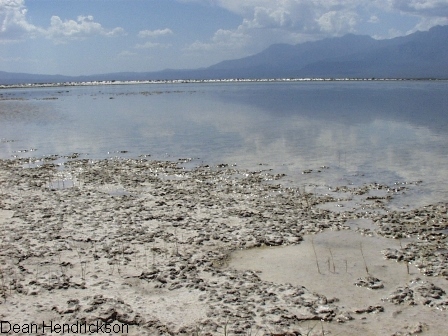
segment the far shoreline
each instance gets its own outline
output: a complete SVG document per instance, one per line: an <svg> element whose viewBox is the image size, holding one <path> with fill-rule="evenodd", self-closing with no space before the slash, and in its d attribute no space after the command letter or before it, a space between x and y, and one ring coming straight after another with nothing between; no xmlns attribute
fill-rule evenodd
<svg viewBox="0 0 448 336"><path fill-rule="evenodd" d="M254 83L259 82L263 83L270 82L274 83L279 82L283 83L294 82L377 82L415 81L444 82L448 81L448 79L430 78L262 78L258 79L252 78L232 78L228 79L193 79L153 80L115 80L93 81L69 82L43 83L32 83L10 84L0 84L0 89L9 89L61 87L90 86L117 85L130 85L153 84L187 84L191 83L195 84L210 83Z"/></svg>

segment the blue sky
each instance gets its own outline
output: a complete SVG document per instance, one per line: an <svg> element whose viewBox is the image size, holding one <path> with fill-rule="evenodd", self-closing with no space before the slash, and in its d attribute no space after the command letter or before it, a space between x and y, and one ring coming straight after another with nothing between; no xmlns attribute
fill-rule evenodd
<svg viewBox="0 0 448 336"><path fill-rule="evenodd" d="M288 43L293 44L351 33L369 35L375 38L389 38L408 34L418 30L427 30L433 26L448 24L448 0L0 0L0 71L74 75L91 74L124 71L154 71L170 68L180 69L206 67L223 60L243 57L259 52L273 43Z"/></svg>

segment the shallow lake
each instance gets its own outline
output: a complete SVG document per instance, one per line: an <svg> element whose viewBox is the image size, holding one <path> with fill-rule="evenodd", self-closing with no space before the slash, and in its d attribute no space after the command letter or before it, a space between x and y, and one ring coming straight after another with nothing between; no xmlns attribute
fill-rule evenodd
<svg viewBox="0 0 448 336"><path fill-rule="evenodd" d="M420 205L448 200L448 82L439 81L343 82L157 84L17 89L0 90L0 157L5 158L80 153L84 157L95 159L116 156L130 156L149 155L155 159L176 160L180 158L192 158L191 164L236 164L239 168L268 169L287 174L285 181L311 188L376 182L389 185L419 182L400 196L397 205Z"/></svg>

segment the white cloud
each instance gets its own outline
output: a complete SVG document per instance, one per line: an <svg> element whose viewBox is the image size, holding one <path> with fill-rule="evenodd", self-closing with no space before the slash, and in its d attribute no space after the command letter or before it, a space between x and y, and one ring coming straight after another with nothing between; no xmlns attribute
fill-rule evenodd
<svg viewBox="0 0 448 336"><path fill-rule="evenodd" d="M37 33L41 32L43 30L29 23L26 18L27 10L25 7L23 0L0 0L0 42L7 42L19 40L27 36L32 36Z"/></svg>
<svg viewBox="0 0 448 336"><path fill-rule="evenodd" d="M231 11L243 16L247 26L257 28L270 28L274 27L281 28L301 29L321 31L320 21L324 26L324 30L328 30L328 22L325 18L340 16L347 16L346 13L350 13L350 17L354 16L354 12L360 7L367 5L370 2L366 0L250 0L246 1L226 0L216 0L217 4ZM336 24L337 29L340 29L341 24ZM338 14L332 14L334 11ZM339 14L344 13L344 15Z"/></svg>
<svg viewBox="0 0 448 336"><path fill-rule="evenodd" d="M138 44L134 47L137 49L152 49L157 48L162 49L171 47L171 44L167 44L151 42L147 42L143 44Z"/></svg>
<svg viewBox="0 0 448 336"><path fill-rule="evenodd" d="M138 33L138 37L143 38L157 38L173 34L172 30L168 28L164 28L166 29L147 30L143 30ZM133 48L140 49L166 49L172 47L172 45L171 44L155 42L154 42L149 41L142 44L138 44Z"/></svg>
<svg viewBox="0 0 448 336"><path fill-rule="evenodd" d="M390 12L395 12L418 18L418 22L413 29L407 31L406 34L409 34L419 30L423 31L428 30L432 27L438 25L448 25L448 0L376 0L375 2L378 6L382 5L384 9Z"/></svg>
<svg viewBox="0 0 448 336"><path fill-rule="evenodd" d="M380 21L378 17L376 15L372 15L372 17L371 15L368 21L370 23L378 23Z"/></svg>
<svg viewBox="0 0 448 336"><path fill-rule="evenodd" d="M188 51L201 51L222 50L237 49L242 48L249 43L250 36L246 35L241 29L235 31L229 30L219 29L214 35L210 42L204 42L196 41L187 48Z"/></svg>
<svg viewBox="0 0 448 336"><path fill-rule="evenodd" d="M393 38L401 36L403 36L403 32L399 30L392 28L388 30L388 34L387 38Z"/></svg>
<svg viewBox="0 0 448 336"><path fill-rule="evenodd" d="M211 2L243 17L241 25L233 30L232 33L245 36L245 40L250 39L254 47L260 45L262 40L268 43L282 42L287 43L298 43L310 39L311 35L316 39L327 36L341 35L345 33L354 31L359 20L356 12L357 8L367 3L367 0L249 0L245 1L229 0L216 0ZM210 48L210 44L216 44L216 38L217 33L207 44ZM229 38L227 44L232 43ZM223 44L221 39L218 44Z"/></svg>
<svg viewBox="0 0 448 336"><path fill-rule="evenodd" d="M125 34L124 29L120 27L108 30L99 23L95 22L92 16L80 16L75 20L63 20L58 16L52 16L50 22L50 26L47 28L38 27L30 23L27 18L27 11L24 0L0 0L0 41L5 42L17 41L26 38L30 38L40 36L44 36L53 40L58 43L73 39L82 39L93 35L112 36L116 36Z"/></svg>
<svg viewBox="0 0 448 336"><path fill-rule="evenodd" d="M222 7L243 17L243 24L248 28L260 28L292 30L296 32L311 33L325 32L329 34L337 35L353 31L361 21L378 22L378 13L382 11L413 16L420 18L422 22L421 27L438 24L448 17L448 0L244 0L183 0L210 3ZM349 21L344 23L345 18ZM362 18L363 13L366 17Z"/></svg>
<svg viewBox="0 0 448 336"><path fill-rule="evenodd" d="M386 1L376 1L380 3L384 2L391 9L400 11L404 13L411 13L420 16L428 16L439 17L448 16L448 0L388 0Z"/></svg>
<svg viewBox="0 0 448 336"><path fill-rule="evenodd" d="M192 51L204 51L215 52L220 50L233 51L235 57L241 57L247 54L257 52L273 43L297 43L329 37L343 35L347 33L357 33L361 23L379 23L383 13L387 12L389 16L394 14L417 19L419 22L412 31L419 30L426 30L437 24L448 24L448 0L244 0L177 0L183 2L197 2L221 7L242 17L242 23L233 29L219 30L207 41L196 41L186 49ZM405 34L407 29L400 26L400 19L395 26L389 22L388 28L394 37L401 31L401 35Z"/></svg>
<svg viewBox="0 0 448 336"><path fill-rule="evenodd" d="M83 39L95 35L112 36L123 35L125 31L121 28L117 28L110 30L103 28L101 24L94 21L93 16L78 16L77 20L68 20L62 21L60 17L52 15L50 27L45 32L46 36L56 41L61 42L72 39Z"/></svg>
<svg viewBox="0 0 448 336"><path fill-rule="evenodd" d="M163 29L151 30L143 30L138 33L138 36L142 38L152 37L156 37L168 35L172 35L173 33L173 31L171 29L167 28Z"/></svg>
<svg viewBox="0 0 448 336"><path fill-rule="evenodd" d="M409 34L414 32L417 31L424 31L428 30L432 27L436 26L437 25L448 25L448 17L425 17L421 18L418 24L411 30L406 33Z"/></svg>
<svg viewBox="0 0 448 336"><path fill-rule="evenodd" d="M116 56L120 57L125 58L134 57L138 55L137 53L131 52L126 50L121 52Z"/></svg>
<svg viewBox="0 0 448 336"><path fill-rule="evenodd" d="M273 43L289 43L293 44L329 36L342 35L349 32L355 32L357 23L361 20L356 11L359 6L368 2L367 0L249 0L245 1L227 0L209 0L213 3L242 16L242 23L234 29L218 30L209 41L196 41L187 48L191 51L216 51L220 50L236 52L235 58L259 51Z"/></svg>
<svg viewBox="0 0 448 336"><path fill-rule="evenodd" d="M356 13L348 11L347 12L341 11L331 11L324 14L316 20L319 25L321 31L326 32L332 34L339 34L349 32L353 32L356 25L358 21L358 16Z"/></svg>
<svg viewBox="0 0 448 336"><path fill-rule="evenodd" d="M253 19L246 19L245 23L247 27L256 28L264 28L285 27L293 25L293 18L289 10L281 7L277 8L255 7L253 13Z"/></svg>

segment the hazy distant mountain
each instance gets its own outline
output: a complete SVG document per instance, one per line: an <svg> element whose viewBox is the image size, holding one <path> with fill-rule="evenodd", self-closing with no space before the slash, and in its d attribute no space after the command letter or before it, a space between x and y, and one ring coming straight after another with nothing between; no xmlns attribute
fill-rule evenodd
<svg viewBox="0 0 448 336"><path fill-rule="evenodd" d="M258 54L240 59L221 62L207 69L217 71L224 70L247 77L322 77L343 78L347 77L366 78L448 78L448 26L437 26L426 32L417 32L407 36L384 40L376 40L368 36L347 35L337 38L332 38L295 45L274 45Z"/></svg>
<svg viewBox="0 0 448 336"><path fill-rule="evenodd" d="M7 84L30 83L46 83L63 82L69 80L71 77L59 75L44 75L38 74L16 73L12 73L0 71L0 84Z"/></svg>
<svg viewBox="0 0 448 336"><path fill-rule="evenodd" d="M47 83L71 81L117 80L209 79L223 78L301 78L305 77L348 78L431 78L448 79L448 26L436 26L425 32L418 32L402 37L385 40L376 40L368 36L362 36L350 34L341 37L324 39L319 41L309 42L295 45L279 44L272 45L260 53L240 59L223 61L207 68L186 70L168 70L143 73L127 72L74 77L58 75L38 75L0 72L0 84L33 83Z"/></svg>
<svg viewBox="0 0 448 336"><path fill-rule="evenodd" d="M375 40L368 36L360 36L349 34L342 37L326 39L314 42L308 42L296 45L280 44L273 45L258 54L247 57L241 59L225 61L209 67L208 70L225 70L236 73L244 73L246 77L269 77L278 75L289 77L294 77L297 72L308 65L316 62L323 61L337 57L345 56L374 49L376 44Z"/></svg>

